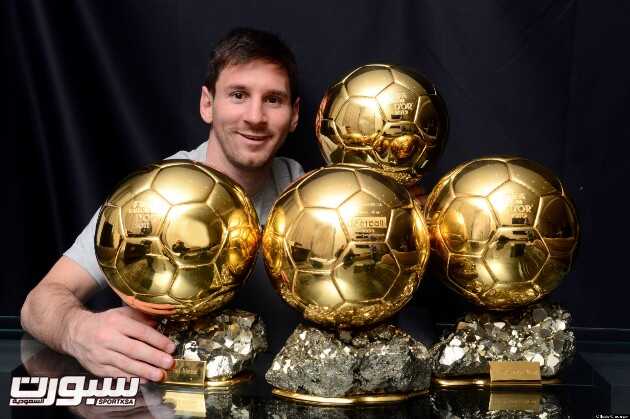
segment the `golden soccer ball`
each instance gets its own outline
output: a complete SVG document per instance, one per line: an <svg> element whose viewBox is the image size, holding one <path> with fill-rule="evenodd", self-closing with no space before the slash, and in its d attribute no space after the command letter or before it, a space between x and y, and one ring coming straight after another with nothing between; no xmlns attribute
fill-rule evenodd
<svg viewBox="0 0 630 419"><path fill-rule="evenodd" d="M428 260L429 236L421 211L405 188L386 177L366 167L347 165L335 165L308 173L288 188L276 201L263 234L263 252L266 269L276 290L289 305L303 312L305 318L324 326L343 328L365 326L381 321L393 315L407 303L418 286Z"/></svg>
<svg viewBox="0 0 630 419"><path fill-rule="evenodd" d="M187 160L167 160L149 166L127 177L103 205L98 218L95 239L95 249L98 262L112 288L127 304L149 314L168 317L177 320L190 320L220 308L234 298L236 290L251 272L260 240L260 230L255 210L242 188L221 173L201 164Z"/></svg>
<svg viewBox="0 0 630 419"><path fill-rule="evenodd" d="M448 127L448 119L445 105L434 85L423 77L410 71L396 66L383 64L371 64L357 68L329 89L322 100L316 118L316 135L326 164L351 163L366 165L406 185L416 183L422 176L424 172L440 155L446 142Z"/></svg>
<svg viewBox="0 0 630 419"><path fill-rule="evenodd" d="M578 239L579 229L575 210L558 178L545 168L531 161L516 157L489 157L474 160L458 166L441 179L428 197L425 213L431 236L432 264L448 286L477 305L490 309L507 310L535 302L557 287L569 270Z"/></svg>

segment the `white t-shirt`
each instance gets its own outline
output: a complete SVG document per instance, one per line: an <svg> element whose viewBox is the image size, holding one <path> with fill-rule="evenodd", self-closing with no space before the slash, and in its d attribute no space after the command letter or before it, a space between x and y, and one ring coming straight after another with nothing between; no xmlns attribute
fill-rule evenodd
<svg viewBox="0 0 630 419"><path fill-rule="evenodd" d="M250 197L255 207L260 223L264 225L270 210L279 194L292 182L304 174L303 169L299 163L292 159L281 157L275 157L272 163L272 181L267 183L256 195ZM102 288L107 286L106 279L99 266L95 256L94 239L98 214L98 209L87 225L78 236L73 244L64 254L84 268L96 281ZM180 151L166 159L187 159L205 163L207 151L207 140L195 149L190 151Z"/></svg>

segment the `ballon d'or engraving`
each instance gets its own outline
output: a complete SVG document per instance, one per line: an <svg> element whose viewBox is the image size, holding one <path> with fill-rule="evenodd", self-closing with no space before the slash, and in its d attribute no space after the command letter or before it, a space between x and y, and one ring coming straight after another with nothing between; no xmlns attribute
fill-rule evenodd
<svg viewBox="0 0 630 419"><path fill-rule="evenodd" d="M516 361L489 361L491 382L506 381L541 381L540 364L536 362Z"/></svg>
<svg viewBox="0 0 630 419"><path fill-rule="evenodd" d="M206 361L199 361L179 359L175 359L175 364L167 373L164 383L169 384L180 385L199 386L203 387L205 383Z"/></svg>

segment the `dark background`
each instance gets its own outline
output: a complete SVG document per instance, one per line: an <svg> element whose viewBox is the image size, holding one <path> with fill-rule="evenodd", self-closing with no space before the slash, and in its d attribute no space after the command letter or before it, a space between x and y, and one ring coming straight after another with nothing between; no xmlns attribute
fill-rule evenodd
<svg viewBox="0 0 630 419"><path fill-rule="evenodd" d="M630 329L628 307L629 281L625 262L630 262L625 234L629 221L626 196L629 129L630 69L629 47L630 1L547 0L531 1L319 1L315 2L197 1L42 1L10 0L3 3L3 108L2 141L5 151L0 168L3 199L0 230L2 246L0 315L16 316L25 297L77 235L117 182L134 169L183 149L192 149L207 138L208 129L198 116L198 101L209 51L216 40L234 26L250 26L278 33L295 51L301 72L302 106L300 129L287 140L280 154L299 160L308 171L323 164L313 133L314 112L327 86L354 68L370 62L395 63L418 69L438 86L450 113L450 135L443 157L422 184L429 190L440 176L460 162L485 155L514 154L535 160L551 168L563 181L578 210L582 236L574 268L552 297L572 311L577 327ZM429 307L436 322L451 322L464 304L427 274L415 302Z"/></svg>

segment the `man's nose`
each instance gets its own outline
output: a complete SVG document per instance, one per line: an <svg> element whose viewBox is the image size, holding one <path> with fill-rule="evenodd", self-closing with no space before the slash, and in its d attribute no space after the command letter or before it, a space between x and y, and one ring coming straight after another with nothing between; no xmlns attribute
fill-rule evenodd
<svg viewBox="0 0 630 419"><path fill-rule="evenodd" d="M245 121L250 124L254 125L258 125L266 123L266 117L263 100L259 99L255 99L249 101L247 109L245 115Z"/></svg>

